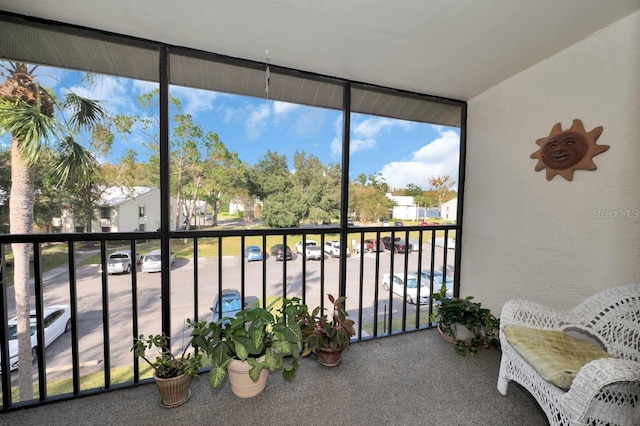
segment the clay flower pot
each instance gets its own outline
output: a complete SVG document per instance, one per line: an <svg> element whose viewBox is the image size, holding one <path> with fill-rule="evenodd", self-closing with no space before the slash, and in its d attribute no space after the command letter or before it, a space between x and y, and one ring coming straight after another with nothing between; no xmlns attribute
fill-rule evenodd
<svg viewBox="0 0 640 426"><path fill-rule="evenodd" d="M264 390L269 372L268 368L264 368L260 373L258 380L255 383L248 374L252 367L247 361L242 361L233 359L227 368L227 370L231 387L233 393L240 398L250 398L259 394ZM260 362L265 360L265 355L257 359Z"/></svg>
<svg viewBox="0 0 640 426"><path fill-rule="evenodd" d="M155 382L161 396L161 405L166 408L172 408L181 405L188 400L191 395L190 392L190 387L191 377L187 374L183 374L177 377L164 379L158 377L154 374Z"/></svg>
<svg viewBox="0 0 640 426"><path fill-rule="evenodd" d="M339 348L335 350L328 348L323 347L317 352L317 356L318 360L322 365L330 367L337 366L341 362L341 358L344 348Z"/></svg>

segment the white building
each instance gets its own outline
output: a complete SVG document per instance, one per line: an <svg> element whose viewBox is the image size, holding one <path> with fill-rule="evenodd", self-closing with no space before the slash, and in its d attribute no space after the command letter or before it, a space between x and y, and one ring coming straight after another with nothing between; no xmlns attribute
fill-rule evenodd
<svg viewBox="0 0 640 426"><path fill-rule="evenodd" d="M160 228L160 188L136 186L137 187L110 187L104 190L100 200L99 205L92 223L92 232L117 232L154 231ZM65 212L62 217L53 219L53 225L62 232L80 232L84 231L83 227L78 227L72 214ZM175 199L171 197L170 206L170 229L175 231ZM182 223L182 214L180 219Z"/></svg>
<svg viewBox="0 0 640 426"><path fill-rule="evenodd" d="M412 220L416 221L426 216L425 208L418 206L412 196L395 196L387 192L386 197L390 199L396 203L392 210L392 218L395 218L405 220Z"/></svg>
<svg viewBox="0 0 640 426"><path fill-rule="evenodd" d="M440 217L447 220L456 221L457 219L457 204L458 202L457 197L442 204L440 208Z"/></svg>
<svg viewBox="0 0 640 426"><path fill-rule="evenodd" d="M252 212L254 218L260 218L263 204L259 197L254 197L252 202L248 203L240 197L234 197L229 204L229 214L233 215L237 213Z"/></svg>

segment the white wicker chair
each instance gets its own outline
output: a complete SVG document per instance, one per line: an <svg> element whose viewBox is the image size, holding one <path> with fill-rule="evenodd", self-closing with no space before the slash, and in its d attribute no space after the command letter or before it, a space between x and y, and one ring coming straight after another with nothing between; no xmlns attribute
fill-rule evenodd
<svg viewBox="0 0 640 426"><path fill-rule="evenodd" d="M501 313L500 336L502 355L497 388L501 394L506 395L509 381L516 381L531 393L546 414L551 425L621 425L640 426L640 284L632 284L606 290L590 297L571 311L559 311L536 303L520 300L511 300L506 303ZM503 327L509 324L541 329L566 331L578 329L593 336L605 346L605 350L614 357L595 360L583 366L574 379L569 390L565 391L547 382L511 347L503 332Z"/></svg>

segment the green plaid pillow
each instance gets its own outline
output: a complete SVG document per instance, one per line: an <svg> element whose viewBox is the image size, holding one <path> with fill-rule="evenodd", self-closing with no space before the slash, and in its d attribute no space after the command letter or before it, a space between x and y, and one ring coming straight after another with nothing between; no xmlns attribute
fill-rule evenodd
<svg viewBox="0 0 640 426"><path fill-rule="evenodd" d="M503 330L510 344L544 379L558 387L565 390L569 389L574 378L582 366L594 360L610 356L607 352L584 340L573 337L562 331L544 330L530 328L513 325L506 325Z"/></svg>

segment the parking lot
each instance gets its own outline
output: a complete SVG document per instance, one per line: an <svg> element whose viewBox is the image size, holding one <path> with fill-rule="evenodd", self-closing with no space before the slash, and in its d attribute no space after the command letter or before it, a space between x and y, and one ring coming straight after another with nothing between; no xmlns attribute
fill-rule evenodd
<svg viewBox="0 0 640 426"><path fill-rule="evenodd" d="M244 291L245 296L254 296L262 302L264 285L268 303L285 292L287 297L301 297L311 307L319 305L322 294L339 294L339 259L325 256L323 261L309 260L303 263L302 255L294 254L293 259L283 262L268 256L264 262L248 262L239 256L223 257L221 265L217 257L198 259L198 298L194 299L194 260L178 257L171 271L171 317L173 348L176 349L187 343L189 331L185 319L195 317L196 306L199 319L210 319L212 302L218 293L220 276L223 288L233 288ZM103 342L103 293L107 294L109 355L111 367L131 365L133 357L129 350L133 335L133 305L132 274L108 275L106 289L102 288L102 276L98 264L77 267L79 358L81 374L104 369L105 349ZM390 313L396 318L401 317L404 308L407 316L415 314L416 306L404 303L401 297L394 295L391 301L382 287L382 274L391 271L391 252L385 251L350 256L347 260L347 309L359 328L359 305L362 300L362 324L372 323L376 314L374 307L377 281L378 299L378 334L386 330L383 323ZM136 274L137 288L138 332L144 334L160 333L161 315L160 273L143 273L138 265ZM47 380L71 376L71 333L65 333L46 349ZM44 280L44 305L70 304L68 272ZM394 272L415 271L418 266L418 252L393 255ZM423 245L422 269L429 269L431 261L431 245ZM435 247L435 270L443 270L443 248ZM8 289L7 305L11 316L14 312L13 287ZM447 273L453 274L453 250L448 250ZM426 320L428 306L422 305L420 316ZM12 373L12 382L16 384L18 371Z"/></svg>

